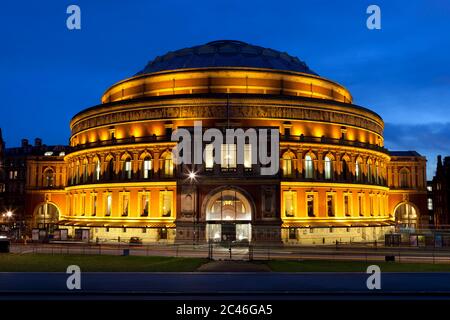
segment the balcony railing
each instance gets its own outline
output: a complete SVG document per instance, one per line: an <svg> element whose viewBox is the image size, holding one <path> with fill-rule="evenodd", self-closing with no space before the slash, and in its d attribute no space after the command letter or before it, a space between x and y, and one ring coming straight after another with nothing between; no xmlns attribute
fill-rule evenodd
<svg viewBox="0 0 450 320"><path fill-rule="evenodd" d="M280 135L280 141L283 142L316 143L321 144L329 144L343 146L349 146L368 149L385 153L389 153L387 149L378 145L352 140L329 138L324 136L320 137L299 135ZM77 145L70 147L68 152L74 152L80 150L105 146L141 143L176 142L171 141L171 137L167 135L163 135L159 136L155 135L150 135L152 136L133 137L118 139L101 140Z"/></svg>

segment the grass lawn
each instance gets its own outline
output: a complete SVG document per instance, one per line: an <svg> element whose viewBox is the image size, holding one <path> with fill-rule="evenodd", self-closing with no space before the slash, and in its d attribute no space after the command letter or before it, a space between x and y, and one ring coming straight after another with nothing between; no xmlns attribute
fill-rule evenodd
<svg viewBox="0 0 450 320"><path fill-rule="evenodd" d="M271 270L277 272L366 272L368 265L378 265L383 272L450 272L450 264L434 264L412 263L384 262L370 262L346 261L336 261L314 260L307 260L303 261L272 261L266 262Z"/></svg>
<svg viewBox="0 0 450 320"><path fill-rule="evenodd" d="M23 255L15 254L0 254L0 272L65 272L69 265L79 265L82 271L91 272L187 272L194 271L201 265L208 261L206 259L194 258L159 257L121 256L95 255L59 255L37 254L27 254Z"/></svg>

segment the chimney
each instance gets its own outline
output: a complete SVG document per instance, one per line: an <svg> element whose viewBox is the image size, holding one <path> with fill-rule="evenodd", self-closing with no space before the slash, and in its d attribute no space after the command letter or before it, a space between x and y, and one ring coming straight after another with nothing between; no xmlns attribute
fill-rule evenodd
<svg viewBox="0 0 450 320"><path fill-rule="evenodd" d="M42 139L40 138L35 138L35 146L38 147L42 146Z"/></svg>
<svg viewBox="0 0 450 320"><path fill-rule="evenodd" d="M21 142L21 146L23 147L27 147L28 145L28 139L22 139Z"/></svg>

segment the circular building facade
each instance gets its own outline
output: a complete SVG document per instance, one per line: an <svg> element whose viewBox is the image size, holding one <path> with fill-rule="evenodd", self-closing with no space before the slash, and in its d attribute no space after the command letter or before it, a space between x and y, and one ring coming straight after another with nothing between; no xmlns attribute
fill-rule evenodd
<svg viewBox="0 0 450 320"><path fill-rule="evenodd" d="M67 211L60 218L60 224L74 233L76 229L87 229L91 239L124 239L139 237L146 241L265 241L291 243L330 243L336 241L368 241L381 238L395 220L388 203L388 167L390 156L383 144L383 119L371 110L352 104L352 95L343 86L317 75L302 61L285 53L236 41L216 41L207 44L175 51L156 58L134 76L112 85L103 95L101 104L82 111L71 118L71 151L65 157L68 180L66 191ZM255 158L254 147L246 137L243 163L237 160L237 148L234 142L221 144L220 161L216 161L206 141L194 141L204 156L200 164L179 164L172 151L178 142L171 135L181 128L194 133L194 122L201 123L201 133L212 128L224 133L229 129L256 129L260 148L263 140L272 141L260 134L262 129L279 131L277 149L269 152L278 163L279 170L270 174L261 174L266 164Z"/></svg>

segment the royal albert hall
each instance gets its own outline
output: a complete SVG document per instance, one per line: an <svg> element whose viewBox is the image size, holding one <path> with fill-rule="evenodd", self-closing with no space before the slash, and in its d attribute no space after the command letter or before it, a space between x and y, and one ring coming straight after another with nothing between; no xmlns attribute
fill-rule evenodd
<svg viewBox="0 0 450 320"><path fill-rule="evenodd" d="M138 73L111 86L102 96L101 104L85 109L71 119L70 151L62 158L64 183L63 191L46 191L45 186L33 197L43 196L33 211L35 227L42 223L42 217L55 228L68 230L69 236L76 237L85 229L89 241L140 238L145 242L202 242L207 241L276 242L288 244L322 244L381 240L399 224L415 227L420 224L426 194L425 159L414 152L389 152L384 146L382 118L375 112L354 104L352 96L346 88L315 73L303 61L286 53L238 41L223 40L169 52L152 60ZM244 164L236 162L236 145L228 143L222 145L220 163L215 163L204 142L205 156L202 164L177 166L171 151L177 143L170 138L177 128L192 128L195 121L201 121L203 129L215 128L223 131L230 128L275 128L279 130L279 150L270 150L279 154L279 172L269 175L260 174L263 164L253 161L251 152L244 152ZM47 204L45 212L38 207Z"/></svg>

